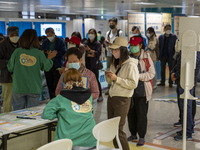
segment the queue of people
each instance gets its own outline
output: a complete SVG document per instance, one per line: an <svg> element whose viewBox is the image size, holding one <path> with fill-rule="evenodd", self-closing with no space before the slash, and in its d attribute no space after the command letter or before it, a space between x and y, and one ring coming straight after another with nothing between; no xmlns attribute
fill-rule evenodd
<svg viewBox="0 0 200 150"><path fill-rule="evenodd" d="M175 53L175 45L177 37L171 33L171 25L167 24L164 28L165 33L157 37L153 27L148 27L146 37L142 37L138 26L133 26L132 30L133 34L129 41L123 36L123 31L117 28L117 18L113 18L108 21L110 29L107 33L105 38L101 37L101 32L97 32L94 28L88 31L88 39L82 39L80 32L73 32L70 38L65 41L56 36L53 28L47 28L45 32L47 38L39 40L35 29L26 29L19 38L19 28L14 26L7 29L8 36L0 45L0 63L3 104L3 111L8 112L35 106L39 105L39 97L42 91L42 83L40 71L45 71L45 75L50 97L50 100L44 110L42 118L47 119L53 119L58 118L58 125L56 129L55 140L65 138L70 138L73 142L74 149L95 149L96 141L91 133L95 123L92 111L93 105L93 101L97 99L97 102L104 102L101 85L99 79L99 60L107 60L107 68L105 71L105 77L108 84L107 115L108 119L119 116L121 117L119 125L119 138L124 150L129 150L128 141L138 140L137 146L143 146L145 143L145 136L147 131L148 121L147 115L149 104L153 91L157 87L157 77L155 69L155 62L161 60L161 81L158 86L165 86L165 68L167 62L170 70L169 87L173 87L173 81L177 82L177 94L180 113L180 118L179 122L182 126L183 110L183 100L180 99L180 93L184 91L180 86L180 58L179 56L173 67L173 56ZM187 130L187 138L191 140L194 124L194 115L192 115L196 106L193 102L189 102L189 115ZM131 136L127 138L123 128L125 124L126 117L128 117L128 123ZM175 140L182 140L182 131L175 136ZM114 146L118 147L116 140L113 140ZM195 86L192 91L195 96ZM70 128L70 132L66 131ZM82 132L77 132L81 129ZM192 109L190 105L193 105Z"/></svg>

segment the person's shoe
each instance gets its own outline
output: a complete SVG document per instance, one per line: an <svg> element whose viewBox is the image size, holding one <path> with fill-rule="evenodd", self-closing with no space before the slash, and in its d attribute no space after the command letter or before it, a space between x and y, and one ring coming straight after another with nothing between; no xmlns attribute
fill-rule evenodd
<svg viewBox="0 0 200 150"><path fill-rule="evenodd" d="M97 100L97 102L102 102L103 101L103 97L101 95Z"/></svg>
<svg viewBox="0 0 200 150"><path fill-rule="evenodd" d="M169 87L173 87L173 84L169 84Z"/></svg>
<svg viewBox="0 0 200 150"><path fill-rule="evenodd" d="M174 140L178 141L182 141L183 140L183 136L181 135L176 135L174 138ZM186 139L187 141L191 141L192 140L192 136L187 136Z"/></svg>
<svg viewBox="0 0 200 150"><path fill-rule="evenodd" d="M126 139L129 141L133 141L137 140L137 136L133 135L132 135Z"/></svg>
<svg viewBox="0 0 200 150"><path fill-rule="evenodd" d="M181 131L177 131L176 133L178 136L182 136L183 134L183 130L179 130Z"/></svg>
<svg viewBox="0 0 200 150"><path fill-rule="evenodd" d="M161 83L157 84L157 86L165 86L165 84L164 83Z"/></svg>
<svg viewBox="0 0 200 150"><path fill-rule="evenodd" d="M181 127L183 125L179 122L177 122L172 125L175 127Z"/></svg>
<svg viewBox="0 0 200 150"><path fill-rule="evenodd" d="M136 146L143 146L145 142L144 138L139 138L139 140Z"/></svg>

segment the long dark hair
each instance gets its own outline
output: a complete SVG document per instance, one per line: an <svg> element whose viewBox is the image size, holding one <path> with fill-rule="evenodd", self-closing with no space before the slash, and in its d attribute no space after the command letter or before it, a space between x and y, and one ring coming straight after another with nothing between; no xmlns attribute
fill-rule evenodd
<svg viewBox="0 0 200 150"><path fill-rule="evenodd" d="M146 30L149 31L151 34L152 32L154 36L155 35L156 37L156 35L155 31L153 27L150 27Z"/></svg>
<svg viewBox="0 0 200 150"><path fill-rule="evenodd" d="M26 29L22 34L19 40L19 45L24 49L30 49L31 47L35 48L39 48L40 46L39 41L38 39L36 30L32 29Z"/></svg>
<svg viewBox="0 0 200 150"><path fill-rule="evenodd" d="M88 35L90 31L94 31L95 35L95 38L93 42L97 42L97 33L95 29L93 28L89 30L88 33ZM88 42L91 43L89 38L88 37Z"/></svg>
<svg viewBox="0 0 200 150"><path fill-rule="evenodd" d="M116 66L121 66L122 63L126 61L129 57L129 55L127 47L121 46L120 49L120 58L119 59L115 59L113 55L112 56L112 62L116 69L118 67Z"/></svg>

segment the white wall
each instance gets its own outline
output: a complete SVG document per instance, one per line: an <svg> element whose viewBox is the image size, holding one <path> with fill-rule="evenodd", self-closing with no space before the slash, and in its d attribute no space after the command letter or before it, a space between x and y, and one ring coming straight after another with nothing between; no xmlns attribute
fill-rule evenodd
<svg viewBox="0 0 200 150"><path fill-rule="evenodd" d="M95 20L90 18L86 19L84 19L85 29L85 36L91 28L95 28ZM97 30L97 32L98 32L98 31Z"/></svg>
<svg viewBox="0 0 200 150"><path fill-rule="evenodd" d="M75 32L80 32L83 37L82 32L82 23L83 23L82 19L74 19L73 22L73 28L72 32L77 31Z"/></svg>
<svg viewBox="0 0 200 150"><path fill-rule="evenodd" d="M109 27L108 21L102 20L95 20L95 29L98 31L96 32L100 31L103 33L101 35L105 37L106 37L106 32L111 29Z"/></svg>
<svg viewBox="0 0 200 150"><path fill-rule="evenodd" d="M69 37L70 39L72 32L73 34L73 21L66 21L66 37Z"/></svg>

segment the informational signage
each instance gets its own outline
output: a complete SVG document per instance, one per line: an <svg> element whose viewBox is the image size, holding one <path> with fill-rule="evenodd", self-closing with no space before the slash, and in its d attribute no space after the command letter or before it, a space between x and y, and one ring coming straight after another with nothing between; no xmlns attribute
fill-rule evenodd
<svg viewBox="0 0 200 150"><path fill-rule="evenodd" d="M162 13L162 31L160 32L164 33L164 27L167 23L168 24L172 25L172 17L171 13Z"/></svg>
<svg viewBox="0 0 200 150"><path fill-rule="evenodd" d="M186 17L184 16L174 16L174 34L178 36L179 36L179 23L180 17Z"/></svg>
<svg viewBox="0 0 200 150"><path fill-rule="evenodd" d="M149 27L153 27L157 36L159 36L161 34L162 28L162 14L158 13L146 13L146 28L148 29Z"/></svg>
<svg viewBox="0 0 200 150"><path fill-rule="evenodd" d="M46 35L45 32L46 29L50 27L54 29L55 33L55 35L60 36L62 36L62 24L41 24L40 26L41 32L41 36Z"/></svg>
<svg viewBox="0 0 200 150"><path fill-rule="evenodd" d="M133 26L137 26L138 27L140 31L143 36L145 35L145 14L143 13L132 13L128 14L128 27L129 39L133 36L132 29Z"/></svg>

